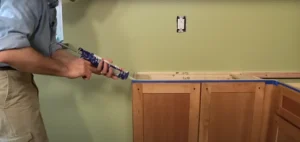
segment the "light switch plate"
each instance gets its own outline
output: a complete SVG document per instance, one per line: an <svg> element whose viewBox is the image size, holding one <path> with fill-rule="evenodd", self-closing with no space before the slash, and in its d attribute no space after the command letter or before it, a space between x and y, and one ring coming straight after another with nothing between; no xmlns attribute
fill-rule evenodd
<svg viewBox="0 0 300 142"><path fill-rule="evenodd" d="M177 16L177 33L181 33L186 32L186 16Z"/></svg>

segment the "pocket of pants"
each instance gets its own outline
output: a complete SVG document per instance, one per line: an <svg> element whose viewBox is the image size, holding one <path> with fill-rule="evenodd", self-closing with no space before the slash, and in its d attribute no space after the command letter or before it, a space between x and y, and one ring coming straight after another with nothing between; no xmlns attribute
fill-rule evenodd
<svg viewBox="0 0 300 142"><path fill-rule="evenodd" d="M26 133L25 135L12 137L4 138L0 137L0 142L30 142L31 141L33 137L32 137L31 133Z"/></svg>

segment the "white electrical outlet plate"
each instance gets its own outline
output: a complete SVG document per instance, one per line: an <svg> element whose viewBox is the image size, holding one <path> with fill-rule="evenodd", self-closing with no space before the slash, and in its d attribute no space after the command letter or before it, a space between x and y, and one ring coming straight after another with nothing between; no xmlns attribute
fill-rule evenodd
<svg viewBox="0 0 300 142"><path fill-rule="evenodd" d="M177 32L180 33L186 32L186 16L177 16Z"/></svg>

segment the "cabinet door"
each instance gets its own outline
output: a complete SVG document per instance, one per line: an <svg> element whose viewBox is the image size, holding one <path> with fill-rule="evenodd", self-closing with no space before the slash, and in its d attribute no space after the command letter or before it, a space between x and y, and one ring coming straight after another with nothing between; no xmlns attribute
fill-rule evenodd
<svg viewBox="0 0 300 142"><path fill-rule="evenodd" d="M275 142L299 142L300 140L300 129L293 125L287 121L283 119L279 116L276 116L277 132L275 140Z"/></svg>
<svg viewBox="0 0 300 142"><path fill-rule="evenodd" d="M133 84L133 127L134 142L197 142L198 138L199 115L200 95L200 83L145 83L143 84Z"/></svg>
<svg viewBox="0 0 300 142"><path fill-rule="evenodd" d="M300 127L300 93L289 88L284 86L280 85L280 98L278 111L277 113L285 119L286 119L294 125L295 125L298 127Z"/></svg>
<svg viewBox="0 0 300 142"><path fill-rule="evenodd" d="M257 83L227 82L225 83L203 83L201 91L201 105L199 142L259 142L262 122L263 104L265 83Z"/></svg>

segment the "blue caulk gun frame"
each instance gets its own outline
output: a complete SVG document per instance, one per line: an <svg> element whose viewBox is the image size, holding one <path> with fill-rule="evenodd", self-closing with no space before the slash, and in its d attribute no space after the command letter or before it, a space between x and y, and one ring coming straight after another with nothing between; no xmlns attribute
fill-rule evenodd
<svg viewBox="0 0 300 142"><path fill-rule="evenodd" d="M103 58L99 57L93 53L87 51L80 47L81 48L78 48L79 53L81 58L82 58L88 61L93 65L91 66L98 67L98 65L101 61L102 59ZM114 69L115 73L115 75L119 78L123 80L126 80L128 78L129 74L129 72L127 71L125 71L121 68L115 65L113 65L105 61L108 65ZM116 73L117 72L119 73Z"/></svg>

